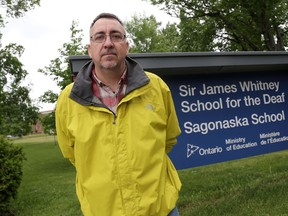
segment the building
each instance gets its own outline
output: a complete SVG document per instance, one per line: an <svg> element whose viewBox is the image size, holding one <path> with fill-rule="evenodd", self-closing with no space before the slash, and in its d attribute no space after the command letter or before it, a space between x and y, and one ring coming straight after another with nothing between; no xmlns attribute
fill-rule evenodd
<svg viewBox="0 0 288 216"><path fill-rule="evenodd" d="M33 126L32 124L32 128L31 133L34 134L44 134L44 128L42 124L42 119L49 114L55 111L53 110L49 110L47 111L43 111L39 113L39 118Z"/></svg>

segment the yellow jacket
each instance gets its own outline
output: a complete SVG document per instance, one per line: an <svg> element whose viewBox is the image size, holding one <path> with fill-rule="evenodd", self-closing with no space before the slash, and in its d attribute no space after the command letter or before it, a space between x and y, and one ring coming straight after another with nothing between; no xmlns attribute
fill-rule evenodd
<svg viewBox="0 0 288 216"><path fill-rule="evenodd" d="M127 65L128 80L127 93L120 102L115 115L93 95L90 84L92 83L90 76L93 63L89 63L80 71L74 84L68 85L61 93L58 99L56 109L56 124L58 140L63 155L71 161L75 166L77 174L76 179L76 188L82 211L85 216L166 216L175 207L181 185L177 172L167 154L176 142L176 137L180 134L180 130L170 91L165 83L156 75L143 70L137 63L127 57L126 61Z"/></svg>

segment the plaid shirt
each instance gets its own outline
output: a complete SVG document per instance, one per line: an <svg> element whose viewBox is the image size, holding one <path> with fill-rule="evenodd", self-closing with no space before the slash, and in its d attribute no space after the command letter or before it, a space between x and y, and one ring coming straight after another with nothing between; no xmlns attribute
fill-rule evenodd
<svg viewBox="0 0 288 216"><path fill-rule="evenodd" d="M127 68L124 72L119 81L118 86L116 92L113 92L109 86L104 83L96 76L95 70L93 67L92 74L92 89L95 96L100 99L100 101L108 107L114 113L116 113L116 111L118 104L123 97L125 93L127 86L127 80L126 76L127 72Z"/></svg>

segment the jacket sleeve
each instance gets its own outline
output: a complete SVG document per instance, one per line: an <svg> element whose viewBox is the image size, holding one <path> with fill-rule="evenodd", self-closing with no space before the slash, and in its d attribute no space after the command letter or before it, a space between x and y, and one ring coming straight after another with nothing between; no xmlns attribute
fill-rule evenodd
<svg viewBox="0 0 288 216"><path fill-rule="evenodd" d="M167 154L171 151L173 147L177 142L177 138L181 133L181 129L180 129L178 120L174 104L170 89L169 88L163 80L163 83L165 91L164 95L165 100L166 112L167 117L166 140L166 152Z"/></svg>
<svg viewBox="0 0 288 216"><path fill-rule="evenodd" d="M68 115L69 109L69 95L71 88L71 86L67 86L60 94L57 101L56 108L55 118L56 126L56 130L58 142L60 148L64 157L70 160L70 161L74 166L75 164L74 151L74 139L69 132L68 127L69 119Z"/></svg>

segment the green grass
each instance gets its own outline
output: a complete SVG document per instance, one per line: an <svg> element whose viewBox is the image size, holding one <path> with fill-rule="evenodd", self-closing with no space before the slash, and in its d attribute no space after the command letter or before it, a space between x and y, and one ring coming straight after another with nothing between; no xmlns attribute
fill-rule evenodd
<svg viewBox="0 0 288 216"><path fill-rule="evenodd" d="M12 208L15 215L20 216L77 216L81 215L79 204L75 192L75 172L74 168L70 163L70 162L63 158L58 146L54 142L43 142L42 143L36 142L29 143L21 142L24 149L27 159L24 163L22 184L19 189L17 199L12 204ZM51 138L39 137L38 140L48 140Z"/></svg>
<svg viewBox="0 0 288 216"><path fill-rule="evenodd" d="M20 138L16 137L10 139L15 143L19 144L28 143L37 143L52 142L57 143L57 138L56 136L52 136L40 134L36 134L34 135L30 135Z"/></svg>
<svg viewBox="0 0 288 216"><path fill-rule="evenodd" d="M180 199L178 205L181 216L248 216L288 216L288 150L239 160L178 171L183 184ZM16 143L23 146L27 159L24 164L23 171L24 171L23 180L18 192L17 199L12 202L12 208L16 216L80 216L81 212L77 198L75 194L75 171L73 167L62 155L53 137L40 137L26 138L13 141Z"/></svg>
<svg viewBox="0 0 288 216"><path fill-rule="evenodd" d="M288 215L288 151L278 152L249 158L206 166L192 169L182 170L180 173L183 185L179 205L181 212L181 216L201 215L206 216L220 215L223 216L229 215L260 216L281 216Z"/></svg>

